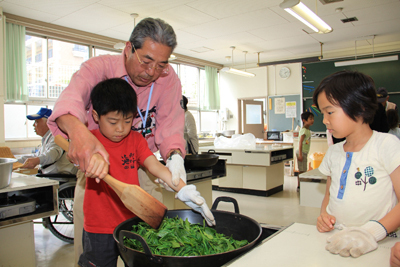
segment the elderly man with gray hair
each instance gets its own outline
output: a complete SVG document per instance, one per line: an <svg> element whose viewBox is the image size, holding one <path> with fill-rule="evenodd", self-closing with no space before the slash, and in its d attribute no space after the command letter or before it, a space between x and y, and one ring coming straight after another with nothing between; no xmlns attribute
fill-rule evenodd
<svg viewBox="0 0 400 267"><path fill-rule="evenodd" d="M103 146L90 131L99 127L91 116L93 107L90 101L90 93L94 86L101 81L112 78L120 78L126 80L136 92L138 99L138 114L133 120L132 129L141 133L147 141L151 152L159 151L172 175L172 183L177 186L181 178L186 183L186 173L184 168L185 142L183 137L184 121L184 112L180 105L182 92L180 80L174 70L167 62L177 44L175 33L171 26L160 19L145 18L136 25L121 55L105 55L91 58L82 64L80 68L73 76L69 85L61 94L55 104L53 113L49 119L49 127L54 135L60 134L71 139L68 154L72 161L79 167L78 180L75 192L74 213L75 264L82 252L82 244L83 216L82 206L85 187L85 171L88 167L92 154L99 153L104 159L104 165L95 173L90 173L91 177L97 176L97 180L104 178L108 172L108 162L109 156ZM138 169L140 186L155 197L162 201L161 188L145 174L144 170Z"/></svg>
<svg viewBox="0 0 400 267"><path fill-rule="evenodd" d="M36 114L27 115L27 119L36 121L33 124L36 134L42 137L41 144L37 153L33 156L24 156L18 160L23 164L22 168L32 169L39 165L38 172L44 174L77 174L77 168L68 160L67 155L62 148L55 144L53 135L51 133L47 125L47 121L53 110L46 108L41 108Z"/></svg>

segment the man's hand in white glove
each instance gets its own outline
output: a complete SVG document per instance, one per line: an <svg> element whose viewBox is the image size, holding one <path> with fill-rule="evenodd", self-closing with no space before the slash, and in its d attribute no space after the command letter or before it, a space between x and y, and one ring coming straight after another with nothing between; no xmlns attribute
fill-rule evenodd
<svg viewBox="0 0 400 267"><path fill-rule="evenodd" d="M375 221L369 221L369 222L360 227L351 227L345 228L339 232L334 234L327 239L328 245L327 243L326 250L327 250L334 254L338 254L344 257L352 256L352 257L356 258L362 255L371 251L375 250L378 246L377 242L383 239L386 235L386 229L379 223Z"/></svg>
<svg viewBox="0 0 400 267"><path fill-rule="evenodd" d="M168 158L166 164L166 168L167 166L172 175L172 182L175 186L179 185L179 180L181 179L186 185L186 173L184 165L184 161L182 157L178 154L174 154ZM174 192L174 190L169 187L162 179L156 178L155 182L163 185L166 190L169 191Z"/></svg>
<svg viewBox="0 0 400 267"><path fill-rule="evenodd" d="M196 189L197 188L193 185L187 185L183 187L182 187L178 193L176 194L176 198L177 198L183 202L197 212L201 213L201 214L204 218L209 226L212 226L216 224L214 217L207 205L205 200Z"/></svg>

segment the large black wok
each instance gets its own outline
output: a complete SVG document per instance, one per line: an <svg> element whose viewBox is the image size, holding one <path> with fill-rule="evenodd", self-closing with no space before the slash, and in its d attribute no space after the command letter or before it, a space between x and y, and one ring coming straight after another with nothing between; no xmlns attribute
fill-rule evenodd
<svg viewBox="0 0 400 267"><path fill-rule="evenodd" d="M253 247L260 236L262 231L260 225L254 220L246 216L239 214L239 209L236 200L228 197L220 197L215 200L212 208L212 212L216 220L216 224L215 228L218 233L222 233L228 236L232 235L234 239L241 240L246 239L250 243L245 246L228 252L204 256L199 256L181 257L153 255L142 237L131 232L132 226L137 224L142 221L139 217L132 218L122 223L115 228L113 236L118 245L119 250L124 261L129 267L139 267L143 266L156 267L164 266L173 267L217 267L224 264L247 251ZM190 210L168 210L165 217L174 218L177 216L185 221L186 217L192 223L203 224L203 218L200 214ZM134 250L123 245L123 238L125 237L139 240L144 248L145 252ZM225 211L215 210L220 200L232 202L235 206L235 213Z"/></svg>
<svg viewBox="0 0 400 267"><path fill-rule="evenodd" d="M211 167L215 165L218 161L219 157L215 152L214 150L209 150L208 153L200 154L190 154L185 156L184 163L186 169L202 169Z"/></svg>

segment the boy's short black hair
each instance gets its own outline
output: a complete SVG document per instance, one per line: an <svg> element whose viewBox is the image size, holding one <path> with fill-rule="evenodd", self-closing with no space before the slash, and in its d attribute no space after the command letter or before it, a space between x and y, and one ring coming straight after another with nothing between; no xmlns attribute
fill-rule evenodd
<svg viewBox="0 0 400 267"><path fill-rule="evenodd" d="M349 116L352 120L357 121L357 118L362 118L364 123L370 124L373 122L375 113L378 108L375 86L373 79L369 76L357 71L344 70L331 74L323 79L318 86L313 95L313 102L319 109L318 102L318 97L321 92L325 92L328 101L334 105L341 107L347 116Z"/></svg>
<svg viewBox="0 0 400 267"><path fill-rule="evenodd" d="M386 112L389 128L390 129L394 129L399 127L399 117L397 111L394 109L390 109Z"/></svg>
<svg viewBox="0 0 400 267"><path fill-rule="evenodd" d="M306 111L302 113L301 116L302 121L306 120L304 121L307 121L308 120L310 116L314 117L314 114L308 111Z"/></svg>
<svg viewBox="0 0 400 267"><path fill-rule="evenodd" d="M95 111L96 111L99 116L105 115L110 112L116 111L121 112L124 117L132 113L135 118L137 111L137 97L135 92L128 82L122 79L118 78L111 78L103 81L97 84L93 89L90 95L91 102Z"/></svg>

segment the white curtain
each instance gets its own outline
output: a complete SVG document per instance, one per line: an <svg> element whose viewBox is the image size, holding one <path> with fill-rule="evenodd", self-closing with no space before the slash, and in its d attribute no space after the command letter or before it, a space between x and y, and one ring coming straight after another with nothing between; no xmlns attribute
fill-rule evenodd
<svg viewBox="0 0 400 267"><path fill-rule="evenodd" d="M204 91L202 95L203 96L202 107L203 110L219 110L220 108L220 99L218 81L218 77L217 68L206 66L205 67L205 87Z"/></svg>

